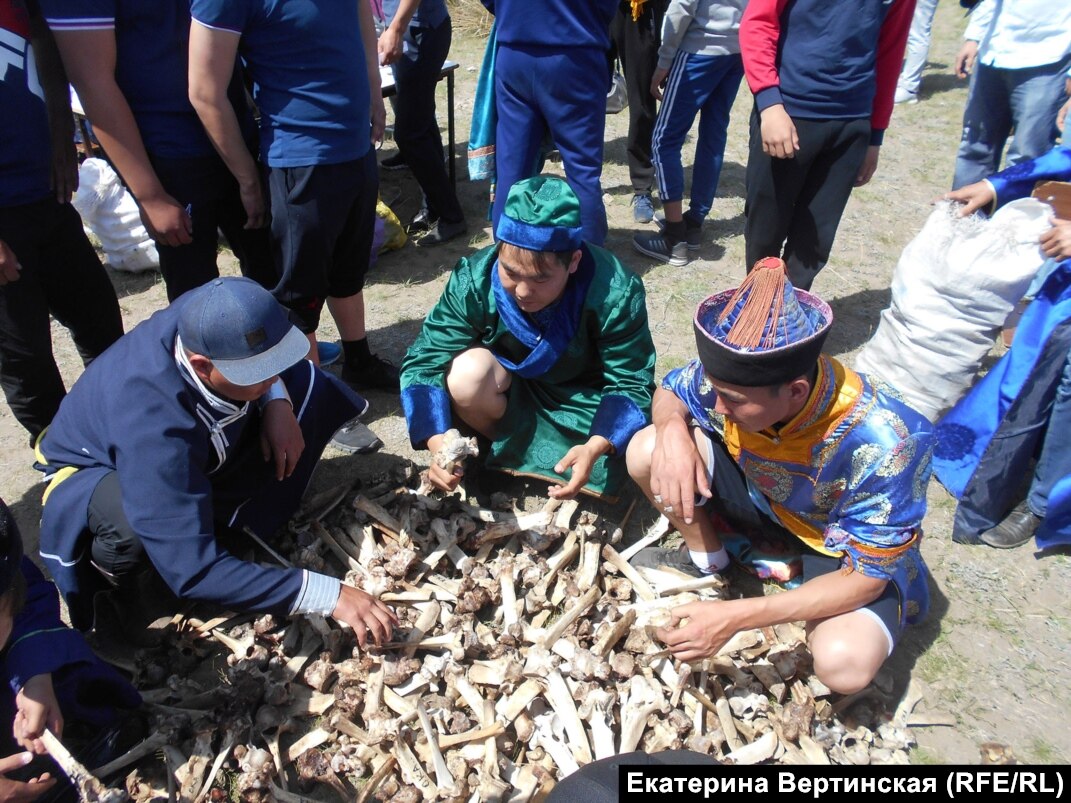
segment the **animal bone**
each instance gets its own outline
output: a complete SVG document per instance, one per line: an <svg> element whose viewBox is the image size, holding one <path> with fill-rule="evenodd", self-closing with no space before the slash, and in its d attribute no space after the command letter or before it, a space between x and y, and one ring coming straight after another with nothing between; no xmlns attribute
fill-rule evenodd
<svg viewBox="0 0 1071 803"><path fill-rule="evenodd" d="M618 570L630 581L637 596L642 600L656 600L657 595L640 573L625 560L621 556L613 547L608 544L603 546L602 555L603 559Z"/></svg>
<svg viewBox="0 0 1071 803"><path fill-rule="evenodd" d="M532 745L542 747L553 759L562 777L569 775L578 770L579 766L576 761L573 754L564 740L564 728L558 715L553 712L548 712L534 717L535 727L535 732L532 738Z"/></svg>
<svg viewBox="0 0 1071 803"><path fill-rule="evenodd" d="M342 800L347 802L353 800L355 793L352 786L340 779L332 769L328 760L320 750L312 748L301 753L296 762L299 777L306 782L313 782L328 785Z"/></svg>
<svg viewBox="0 0 1071 803"><path fill-rule="evenodd" d="M734 750L725 757L740 765L752 765L773 757L779 744L776 732L770 731L752 743Z"/></svg>
<svg viewBox="0 0 1071 803"><path fill-rule="evenodd" d="M621 717L622 723L619 753L633 752L637 747L646 725L647 720L650 715L663 709L664 697L660 686L642 675L635 675L629 682L627 698L623 699Z"/></svg>
<svg viewBox="0 0 1071 803"><path fill-rule="evenodd" d="M579 710L578 714L587 721L591 730L594 755L596 760L610 757L616 753L612 711L617 696L614 692L603 689L595 689L586 699Z"/></svg>
<svg viewBox="0 0 1071 803"><path fill-rule="evenodd" d="M599 597L601 593L597 586L593 586L565 613L557 620L551 628L547 630L539 640L540 644L544 646L552 646L578 618L587 612Z"/></svg>
<svg viewBox="0 0 1071 803"><path fill-rule="evenodd" d="M428 749L431 754L439 793L447 792L447 790L453 790L457 783L450 771L439 748L437 735L432 727L430 719L424 706L418 701L416 705L417 714L428 745Z"/></svg>
<svg viewBox="0 0 1071 803"><path fill-rule="evenodd" d="M107 787L70 754L66 748L50 730L46 728L42 732L41 739L46 749L62 770L70 779L76 788L83 803L119 803L128 799L127 793L123 790Z"/></svg>
<svg viewBox="0 0 1071 803"><path fill-rule="evenodd" d="M591 751L582 721L579 716L575 704L564 679L558 671L554 669L545 676L547 686L545 697L560 719L568 738L568 745L577 764L589 764L592 760Z"/></svg>

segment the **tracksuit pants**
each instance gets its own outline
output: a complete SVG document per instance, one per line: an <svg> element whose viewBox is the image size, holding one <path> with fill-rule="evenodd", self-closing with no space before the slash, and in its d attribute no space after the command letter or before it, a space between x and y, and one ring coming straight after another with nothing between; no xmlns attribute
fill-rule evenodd
<svg viewBox="0 0 1071 803"><path fill-rule="evenodd" d="M700 117L693 169L689 216L696 222L704 220L711 210L722 167L730 114L743 74L740 54L712 56L696 55L679 50L671 66L653 136L654 161L662 202L683 200L684 193L684 173L681 156L683 144L696 116Z"/></svg>

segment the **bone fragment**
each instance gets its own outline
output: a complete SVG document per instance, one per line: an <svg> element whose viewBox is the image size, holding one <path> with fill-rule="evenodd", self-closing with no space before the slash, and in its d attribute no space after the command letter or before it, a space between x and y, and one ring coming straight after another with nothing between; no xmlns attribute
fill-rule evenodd
<svg viewBox="0 0 1071 803"><path fill-rule="evenodd" d="M608 544L603 546L602 553L603 559L616 568L633 584L633 590L641 600L656 600L657 594L635 568L625 560L621 556L613 547Z"/></svg>
<svg viewBox="0 0 1071 803"><path fill-rule="evenodd" d="M646 547L659 541L670 529L670 521L664 516L660 516L659 518L638 541L620 552L622 558L629 562L633 556Z"/></svg>
<svg viewBox="0 0 1071 803"><path fill-rule="evenodd" d="M125 791L107 787L76 760L54 734L46 728L42 731L41 739L46 749L63 771L70 779L76 788L83 803L117 803L129 799Z"/></svg>
<svg viewBox="0 0 1071 803"><path fill-rule="evenodd" d="M403 778L417 787L425 800L434 800L436 796L436 787L434 783L424 770L409 744L405 739L400 737L395 744L394 753L402 773Z"/></svg>
<svg viewBox="0 0 1071 803"><path fill-rule="evenodd" d="M540 684L535 679L528 679L515 690L512 695L502 697L495 706L496 715L507 725L513 721L541 692Z"/></svg>
<svg viewBox="0 0 1071 803"><path fill-rule="evenodd" d="M395 517L386 511L383 507L362 495L357 495L353 502L353 507L372 518L380 530L395 540L400 540L401 524Z"/></svg>
<svg viewBox="0 0 1071 803"><path fill-rule="evenodd" d="M592 754L583 723L578 713L571 693L563 677L556 669L547 674L546 679L547 686L545 697L559 717L568 737L567 743L577 763L581 765L592 762Z"/></svg>
<svg viewBox="0 0 1071 803"><path fill-rule="evenodd" d="M596 587L596 583L600 564L600 543L595 540L589 540L582 546L580 563L575 577L575 581L578 588L585 589Z"/></svg>
<svg viewBox="0 0 1071 803"><path fill-rule="evenodd" d="M645 729L648 716L663 709L664 697L660 686L642 675L635 675L629 682L627 699L622 701L621 720L621 737L619 752L626 753L636 750Z"/></svg>
<svg viewBox="0 0 1071 803"><path fill-rule="evenodd" d="M336 540L320 522L314 520L311 524L311 528L317 535L328 547L341 563L348 570L361 570L361 565L353 555L343 547L340 541Z"/></svg>
<svg viewBox="0 0 1071 803"><path fill-rule="evenodd" d="M779 744L777 734L773 731L769 731L752 743L733 750L725 757L740 765L752 765L773 758Z"/></svg>
<svg viewBox="0 0 1071 803"><path fill-rule="evenodd" d="M595 603L601 594L600 590L596 585L586 591L582 597L549 628L538 642L543 646L553 645L575 621L587 612Z"/></svg>
<svg viewBox="0 0 1071 803"><path fill-rule="evenodd" d="M505 725L499 721L489 726L482 727L457 734L440 735L437 740L438 745L440 749L446 749L460 744L492 738L505 732Z"/></svg>
<svg viewBox="0 0 1071 803"><path fill-rule="evenodd" d="M438 738L433 728L427 712L421 702L417 700L416 711L430 751L438 788L437 792L442 792L454 789L456 782L449 769L438 745Z"/></svg>
<svg viewBox="0 0 1071 803"><path fill-rule="evenodd" d="M133 747L123 755L104 765L95 769L92 774L96 776L105 778L148 755L154 753L164 745L168 743L169 735L160 731L152 734L144 740Z"/></svg>
<svg viewBox="0 0 1071 803"><path fill-rule="evenodd" d="M354 803L366 803L371 800L379 787L390 774L398 764L396 756L389 756L373 773L369 780L362 787L356 798Z"/></svg>
<svg viewBox="0 0 1071 803"><path fill-rule="evenodd" d="M293 762L306 752L311 749L318 747L332 738L334 734L323 728L315 728L307 733L291 745L285 756L284 761L288 764Z"/></svg>
<svg viewBox="0 0 1071 803"><path fill-rule="evenodd" d="M535 727L535 732L532 738L532 746L542 747L553 760L563 778L577 771L579 767L568 745L564 740L564 727L558 715L553 712L547 712L534 717Z"/></svg>
<svg viewBox="0 0 1071 803"><path fill-rule="evenodd" d="M592 653L600 658L606 658L617 643L631 628L635 622L637 615L635 609L630 609L621 615L619 619L609 627L600 631L591 649Z"/></svg>

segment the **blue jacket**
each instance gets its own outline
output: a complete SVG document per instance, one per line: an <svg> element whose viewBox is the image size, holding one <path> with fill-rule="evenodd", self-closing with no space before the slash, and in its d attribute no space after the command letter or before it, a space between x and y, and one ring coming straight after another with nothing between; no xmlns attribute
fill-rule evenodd
<svg viewBox="0 0 1071 803"><path fill-rule="evenodd" d="M997 524L1016 501L1017 483L1007 479L1024 475L1047 426L1071 427L1071 422L1048 421L1054 390L1071 348L1071 259L1055 267L1018 323L1013 346L979 383L939 423L936 429L937 444L934 455L934 472L942 484L959 499L952 536L959 542L977 543L980 533ZM996 192L996 206L1028 195L1038 180L1071 180L1071 148L1060 146L1046 154L998 173L989 179ZM1071 543L1071 476L1058 481L1049 496L1047 513L1035 536L1039 548Z"/></svg>
<svg viewBox="0 0 1071 803"><path fill-rule="evenodd" d="M288 611L301 590L304 575L301 570L261 566L238 559L218 546L215 536L212 477L221 464L260 446L256 432L242 439L251 416L227 417L210 407L200 392L182 377L174 357L178 321L184 302L182 297L135 328L90 365L66 397L39 447L49 476L68 466L79 470L49 490L42 512L40 552L73 613L88 611L95 572L85 559L89 537L85 515L96 484L110 471L118 472L125 515L166 584L181 598L208 600L239 609Z"/></svg>

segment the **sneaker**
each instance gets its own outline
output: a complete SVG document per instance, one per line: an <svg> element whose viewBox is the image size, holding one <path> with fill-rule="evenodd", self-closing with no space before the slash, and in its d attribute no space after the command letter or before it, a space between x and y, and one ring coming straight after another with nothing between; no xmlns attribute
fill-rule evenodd
<svg viewBox="0 0 1071 803"><path fill-rule="evenodd" d="M342 347L339 343L318 341L317 344L317 350L319 362L321 368L329 366L337 362L342 355Z"/></svg>
<svg viewBox="0 0 1071 803"><path fill-rule="evenodd" d="M654 208L651 193L636 193L633 198L631 204L633 212L634 221L639 224L651 223L654 218Z"/></svg>
<svg viewBox="0 0 1071 803"><path fill-rule="evenodd" d="M400 390L400 373L398 368L390 361L372 354L368 360L356 367L348 363L344 363L341 374L341 379L356 390L378 389L383 390Z"/></svg>
<svg viewBox="0 0 1071 803"><path fill-rule="evenodd" d="M372 431L356 417L342 426L334 435L329 443L332 446L347 453L366 454L372 453L380 449L385 444Z"/></svg>
<svg viewBox="0 0 1071 803"><path fill-rule="evenodd" d="M914 104L918 103L917 93L911 92L905 89L898 87L895 92L894 99L894 104Z"/></svg>
<svg viewBox="0 0 1071 803"><path fill-rule="evenodd" d="M633 240L634 248L638 251L651 257L674 266L686 266L690 260L686 239L671 244L669 240L662 234L649 235L637 234Z"/></svg>
<svg viewBox="0 0 1071 803"><path fill-rule="evenodd" d="M407 229L408 234L413 234L430 231L439 220L438 216L432 216L426 206L422 206L420 210L412 218Z"/></svg>
<svg viewBox="0 0 1071 803"><path fill-rule="evenodd" d="M698 251L701 246L702 222L695 223L689 216L685 215L683 219L686 225L686 237L687 249L690 251ZM665 227L665 222L664 218L657 218L655 222L658 228L659 232L663 232Z"/></svg>
<svg viewBox="0 0 1071 803"><path fill-rule="evenodd" d="M408 166L400 151L391 156L386 158L379 162L381 168L390 171L394 171L406 169Z"/></svg>
<svg viewBox="0 0 1071 803"><path fill-rule="evenodd" d="M635 567L642 568L665 569L674 570L694 578L701 578L705 575L692 560L686 544L681 544L679 548L673 549L658 547L647 547L638 552L629 562Z"/></svg>
<svg viewBox="0 0 1071 803"><path fill-rule="evenodd" d="M429 247L440 245L467 233L467 223L463 220L453 223L440 219L423 236L415 240L414 244L419 247Z"/></svg>

